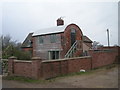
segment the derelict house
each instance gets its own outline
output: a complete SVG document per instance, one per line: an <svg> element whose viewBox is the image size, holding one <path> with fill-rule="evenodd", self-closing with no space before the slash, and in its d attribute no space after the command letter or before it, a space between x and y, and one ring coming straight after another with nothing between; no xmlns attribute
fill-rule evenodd
<svg viewBox="0 0 120 90"><path fill-rule="evenodd" d="M58 20L57 18L57 26L49 28L39 30L29 34L23 43L22 48L23 50L27 51L31 51L33 57L39 57L44 60L59 59L63 58L78 57L82 55L84 55L82 54L92 48L92 42L87 36L83 36L83 34L81 30L78 25L74 24L73 23L68 25L64 25L64 23L63 19L59 18Z"/></svg>

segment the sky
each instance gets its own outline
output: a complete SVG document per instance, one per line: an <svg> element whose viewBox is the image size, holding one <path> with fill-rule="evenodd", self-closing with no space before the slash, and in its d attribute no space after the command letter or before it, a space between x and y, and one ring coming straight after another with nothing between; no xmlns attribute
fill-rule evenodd
<svg viewBox="0 0 120 90"><path fill-rule="evenodd" d="M118 17L118 44L120 47L120 17ZM120 16L120 1L118 4L118 16Z"/></svg>
<svg viewBox="0 0 120 90"><path fill-rule="evenodd" d="M36 31L40 29L47 28L51 27L56 26L56 20L60 17L62 16L64 20L65 24L75 23L76 24L80 27L84 35L88 36L92 41L96 41L103 45L107 46L107 29L109 29L110 35L110 44L111 46L117 44L118 46L118 4L117 0L109 0L105 1L101 0L99 1L93 0L88 2L87 0L84 1L80 0L38 0L17 0L19 1L11 0L5 0L0 3L0 28L2 32L0 32L0 34L6 35L9 34L11 35L13 40L17 40L19 42L23 42L28 34L31 32L32 32Z"/></svg>

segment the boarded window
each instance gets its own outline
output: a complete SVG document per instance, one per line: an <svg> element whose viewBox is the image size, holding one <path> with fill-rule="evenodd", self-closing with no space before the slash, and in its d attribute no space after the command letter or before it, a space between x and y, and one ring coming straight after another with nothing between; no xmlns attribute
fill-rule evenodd
<svg viewBox="0 0 120 90"><path fill-rule="evenodd" d="M50 35L50 39L51 43L55 43L57 39L56 34L52 35Z"/></svg>
<svg viewBox="0 0 120 90"><path fill-rule="evenodd" d="M44 41L42 36L39 36L38 39L39 44L43 44Z"/></svg>

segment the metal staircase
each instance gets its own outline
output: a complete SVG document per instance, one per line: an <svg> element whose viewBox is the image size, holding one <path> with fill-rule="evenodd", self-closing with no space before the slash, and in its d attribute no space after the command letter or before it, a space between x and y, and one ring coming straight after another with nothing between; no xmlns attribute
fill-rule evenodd
<svg viewBox="0 0 120 90"><path fill-rule="evenodd" d="M69 58L74 57L74 53L78 50L82 50L82 45L81 40L76 40L75 42L68 51L65 56L65 58Z"/></svg>

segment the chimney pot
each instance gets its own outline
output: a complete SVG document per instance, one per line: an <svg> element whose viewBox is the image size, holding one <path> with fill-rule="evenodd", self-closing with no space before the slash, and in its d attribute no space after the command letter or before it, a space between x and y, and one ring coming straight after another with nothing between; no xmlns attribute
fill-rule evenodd
<svg viewBox="0 0 120 90"><path fill-rule="evenodd" d="M57 21L57 26L65 25L64 24L64 20L60 18L58 18Z"/></svg>

